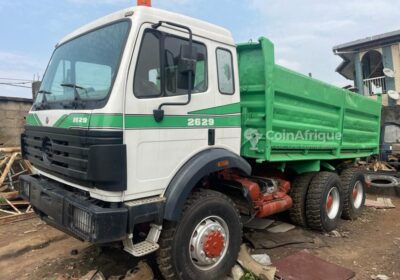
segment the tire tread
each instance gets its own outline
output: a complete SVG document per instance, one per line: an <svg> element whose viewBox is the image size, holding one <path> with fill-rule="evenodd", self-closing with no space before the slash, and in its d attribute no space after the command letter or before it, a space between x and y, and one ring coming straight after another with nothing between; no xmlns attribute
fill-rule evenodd
<svg viewBox="0 0 400 280"><path fill-rule="evenodd" d="M173 242L173 238L178 226L178 223L170 222L165 222L160 238L159 243L160 247L156 255L156 259L159 269L165 280L179 279L178 275L174 269L170 252L172 251ZM225 195L219 192L207 189L198 189L190 194L185 204L182 213L182 217L189 210L191 206L197 202L198 200L202 200L207 197L219 197L224 199L228 201L233 207L236 211L237 217L240 222L241 232L243 227L242 223L240 219L240 215L239 211L231 199ZM242 231L240 235L242 236Z"/></svg>
<svg viewBox="0 0 400 280"><path fill-rule="evenodd" d="M343 198L343 208L342 217L345 219L349 220L353 220L358 216L353 214L355 213L352 213L351 207L351 201L349 200L350 194L351 188L350 190L350 185L352 181L354 178L355 174L362 172L362 169L354 167L352 168L348 168L344 170L343 171L340 176L341 182L342 182ZM364 188L364 192L365 194L365 190Z"/></svg>
<svg viewBox="0 0 400 280"><path fill-rule="evenodd" d="M323 224L322 219L323 219L321 211L321 200L323 199L323 195L325 190L324 186L331 176L338 176L334 173L325 171L323 171L316 174L312 180L308 190L306 204L306 211L307 223L310 228L316 230L324 232L327 230Z"/></svg>
<svg viewBox="0 0 400 280"><path fill-rule="evenodd" d="M299 226L307 227L306 212L306 198L309 186L312 179L315 175L315 173L306 173L298 176L294 179L293 184L290 191L290 195L293 201L293 205L289 210L289 215L293 223Z"/></svg>

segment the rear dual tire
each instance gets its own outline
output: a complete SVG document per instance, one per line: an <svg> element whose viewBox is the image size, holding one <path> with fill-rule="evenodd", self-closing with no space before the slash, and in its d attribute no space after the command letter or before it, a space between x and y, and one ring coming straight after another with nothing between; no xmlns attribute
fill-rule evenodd
<svg viewBox="0 0 400 280"><path fill-rule="evenodd" d="M333 230L337 227L338 221L341 215L343 205L341 191L341 182L339 176L335 173L322 171L316 174L313 178L309 186L306 198L306 215L307 225L312 229L324 232L328 232Z"/></svg>
<svg viewBox="0 0 400 280"><path fill-rule="evenodd" d="M307 227L306 206L307 194L309 186L313 178L317 173L303 173L305 174L298 175L293 181L289 194L293 201L293 205L289 210L289 215L292 222L297 225L305 228Z"/></svg>
<svg viewBox="0 0 400 280"><path fill-rule="evenodd" d="M343 195L343 209L342 218L349 220L354 220L358 218L361 214L363 210L366 196L365 191L365 180L363 171L359 169L355 168L348 168L341 173L340 178L342 183Z"/></svg>

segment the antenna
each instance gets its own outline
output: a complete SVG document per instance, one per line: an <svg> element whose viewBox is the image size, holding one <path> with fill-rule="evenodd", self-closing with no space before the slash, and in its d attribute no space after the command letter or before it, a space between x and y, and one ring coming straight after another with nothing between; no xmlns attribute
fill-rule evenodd
<svg viewBox="0 0 400 280"><path fill-rule="evenodd" d="M388 90L388 95L391 99L398 100L400 97L399 93L396 91L392 90Z"/></svg>
<svg viewBox="0 0 400 280"><path fill-rule="evenodd" d="M395 74L393 70L389 68L383 68L383 72L386 77L393 78Z"/></svg>

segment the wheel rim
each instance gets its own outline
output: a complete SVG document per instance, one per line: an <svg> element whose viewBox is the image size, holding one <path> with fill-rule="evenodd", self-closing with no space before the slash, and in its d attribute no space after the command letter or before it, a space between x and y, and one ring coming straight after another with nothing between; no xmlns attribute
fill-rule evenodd
<svg viewBox="0 0 400 280"><path fill-rule="evenodd" d="M352 199L354 208L356 208L356 209L360 208L362 204L363 194L363 186L361 182L359 181L357 181L354 185L352 191Z"/></svg>
<svg viewBox="0 0 400 280"><path fill-rule="evenodd" d="M202 220L195 228L191 236L189 247L189 251L192 263L198 268L204 270L208 270L219 264L226 254L229 241L229 231L226 222L221 218L217 216L209 216Z"/></svg>
<svg viewBox="0 0 400 280"><path fill-rule="evenodd" d="M326 200L326 210L327 214L330 219L335 219L338 214L340 206L340 196L337 187L332 187L328 193Z"/></svg>

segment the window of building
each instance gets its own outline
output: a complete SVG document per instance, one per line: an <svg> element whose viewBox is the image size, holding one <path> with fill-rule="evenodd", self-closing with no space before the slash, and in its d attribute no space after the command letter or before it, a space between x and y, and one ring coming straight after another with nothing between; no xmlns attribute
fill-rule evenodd
<svg viewBox="0 0 400 280"><path fill-rule="evenodd" d="M384 142L387 143L399 143L400 141L400 126L396 125L387 125L385 126L384 137Z"/></svg>

